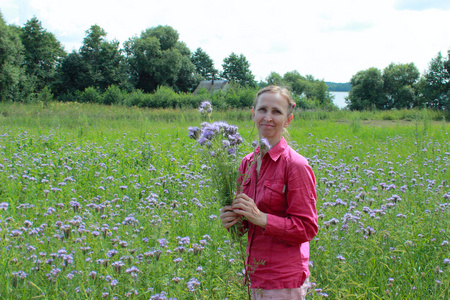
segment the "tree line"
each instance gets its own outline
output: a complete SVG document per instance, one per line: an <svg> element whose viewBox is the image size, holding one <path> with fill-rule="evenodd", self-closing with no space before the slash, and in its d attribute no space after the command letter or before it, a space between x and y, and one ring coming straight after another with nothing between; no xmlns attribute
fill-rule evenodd
<svg viewBox="0 0 450 300"><path fill-rule="evenodd" d="M300 108L309 109L319 108L336 109L330 90L351 89L346 101L349 110L420 108L429 108L450 110L450 50L446 59L439 53L430 63L429 68L422 76L414 64L391 64L382 71L376 68L371 68L358 72L347 84L326 83L309 75L304 76L294 70L281 75L275 72L270 73L264 81L257 82L250 69L250 64L243 54L232 53L223 60L221 72L214 68L214 62L204 50L198 47L193 53L184 42L180 41L178 32L170 26L159 26L146 29L138 36L130 38L121 46L119 42L106 40L107 34L99 25L92 25L87 31L81 47L68 54L54 35L43 28L40 21L35 17L26 22L22 27L6 24L0 12L0 101L17 101L50 100L92 102L107 104L121 104L145 107L169 107L196 106L202 98L211 97L219 107L244 107L252 105L252 93L261 87L272 84L284 85L290 88ZM216 94L193 96L192 92L201 80L229 80L231 88ZM160 100L170 97L176 100Z"/></svg>
<svg viewBox="0 0 450 300"><path fill-rule="evenodd" d="M377 109L381 110L421 108L442 109L450 112L450 49L446 60L441 53L431 60L428 70L420 77L420 73L414 63L404 64L396 64L392 63L382 71L374 67L360 71L352 77L350 83L352 87L346 102L350 110L364 110Z"/></svg>
<svg viewBox="0 0 450 300"><path fill-rule="evenodd" d="M323 81L315 79L311 76L302 76L297 71L289 72L282 76L273 72L266 81L256 82L247 59L243 54L232 53L223 60L221 72L214 68L214 62L204 50L199 48L192 52L184 42L180 41L178 32L170 26L159 26L146 29L138 36L133 37L124 42L122 48L118 40L108 41L106 31L98 25L91 26L87 31L81 47L77 50L67 53L53 34L42 27L41 22L35 17L26 22L23 27L6 24L0 12L0 101L25 101L53 99L64 101L72 101L95 102L107 104L117 103L147 107L174 106L195 105L199 100L189 95L202 80L221 79L230 81L231 89L213 97L222 106L241 107L251 105L248 89L252 90L271 83L277 83L289 86L297 95L298 102L306 108L323 107L333 107L332 98ZM147 95L157 93L177 98L180 102L155 100L158 96Z"/></svg>

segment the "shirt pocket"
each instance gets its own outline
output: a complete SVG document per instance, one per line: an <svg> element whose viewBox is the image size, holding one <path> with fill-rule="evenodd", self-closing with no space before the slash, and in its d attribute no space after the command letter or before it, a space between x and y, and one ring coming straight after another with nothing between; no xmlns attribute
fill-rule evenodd
<svg viewBox="0 0 450 300"><path fill-rule="evenodd" d="M270 181L266 181L264 184L265 189L264 190L264 202L269 210L270 211L278 213L283 215L286 214L287 207L287 203L285 193L285 186L284 182Z"/></svg>

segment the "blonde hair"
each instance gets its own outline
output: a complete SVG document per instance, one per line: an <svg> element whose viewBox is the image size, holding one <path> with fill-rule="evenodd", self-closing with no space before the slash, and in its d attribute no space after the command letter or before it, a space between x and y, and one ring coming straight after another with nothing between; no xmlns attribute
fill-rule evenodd
<svg viewBox="0 0 450 300"><path fill-rule="evenodd" d="M289 116L292 114L296 104L291 95L290 91L286 88L281 86L271 85L272 86L268 86L261 89L257 92L256 97L253 104L253 108L255 108L258 102L259 97L263 94L266 93L275 93L280 95L286 99L288 103L287 116Z"/></svg>

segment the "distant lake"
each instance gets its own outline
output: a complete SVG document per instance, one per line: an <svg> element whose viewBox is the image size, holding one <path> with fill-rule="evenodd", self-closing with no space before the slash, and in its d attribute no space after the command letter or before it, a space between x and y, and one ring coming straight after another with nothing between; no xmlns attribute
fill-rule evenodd
<svg viewBox="0 0 450 300"><path fill-rule="evenodd" d="M347 92L329 92L334 96L333 103L336 105L341 109L346 107L347 106L345 102L345 98L347 97L349 93Z"/></svg>

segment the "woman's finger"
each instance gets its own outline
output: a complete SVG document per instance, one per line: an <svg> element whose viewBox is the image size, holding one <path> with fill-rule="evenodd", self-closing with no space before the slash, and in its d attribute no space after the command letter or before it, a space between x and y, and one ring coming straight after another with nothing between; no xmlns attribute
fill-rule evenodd
<svg viewBox="0 0 450 300"><path fill-rule="evenodd" d="M239 220L240 219L234 219L233 221L225 223L223 223L223 227L225 228L229 228L236 224Z"/></svg>

